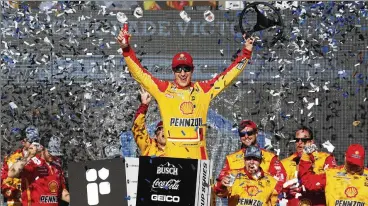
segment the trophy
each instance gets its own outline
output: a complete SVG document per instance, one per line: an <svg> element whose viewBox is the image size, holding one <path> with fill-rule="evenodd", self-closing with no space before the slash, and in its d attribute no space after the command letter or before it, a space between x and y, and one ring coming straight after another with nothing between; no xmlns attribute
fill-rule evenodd
<svg viewBox="0 0 368 206"><path fill-rule="evenodd" d="M247 37L244 38L249 38L254 35L255 32L265 31L266 30L271 30L268 32L274 32L272 40L267 42L269 47L272 47L278 41L282 39L282 37L284 26L282 18L280 13L278 9L272 5L268 3L264 2L254 2L245 6L240 15L239 20L239 26L241 33ZM254 16L256 18L250 18Z"/></svg>

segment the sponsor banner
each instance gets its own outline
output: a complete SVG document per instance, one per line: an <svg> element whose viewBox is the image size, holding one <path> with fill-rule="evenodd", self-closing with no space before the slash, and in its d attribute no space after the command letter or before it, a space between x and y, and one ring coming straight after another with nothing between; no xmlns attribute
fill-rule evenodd
<svg viewBox="0 0 368 206"><path fill-rule="evenodd" d="M139 162L139 158L137 158L125 157L125 166L126 176L127 194L127 198L128 206L135 206L136 204L137 189L138 183Z"/></svg>
<svg viewBox="0 0 368 206"><path fill-rule="evenodd" d="M139 157L139 173L136 203L137 206L156 205L164 206L167 205L176 205L195 206L199 205L208 206L210 205L210 196L211 192L210 187L211 165L209 160L184 159L178 158L168 158L146 157Z"/></svg>
<svg viewBox="0 0 368 206"><path fill-rule="evenodd" d="M212 169L211 161L207 160L199 160L197 168L198 168L196 186L196 194L195 205L202 206L212 205L211 204L211 194L210 179L212 176Z"/></svg>

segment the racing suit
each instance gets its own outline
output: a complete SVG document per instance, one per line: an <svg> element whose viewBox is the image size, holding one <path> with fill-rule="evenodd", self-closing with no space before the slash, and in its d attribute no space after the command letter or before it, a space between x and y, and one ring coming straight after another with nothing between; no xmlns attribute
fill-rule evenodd
<svg viewBox="0 0 368 206"><path fill-rule="evenodd" d="M164 151L159 148L155 139L151 139L149 136L148 132L145 125L145 119L146 113L148 109L148 105L145 104L141 104L136 112L132 130L135 141L141 152L142 157L143 156L162 156L164 155Z"/></svg>
<svg viewBox="0 0 368 206"><path fill-rule="evenodd" d="M261 167L261 174L258 179L254 179L252 175L247 172L245 168L241 169L228 171L235 176L235 180L232 186L228 187L221 186L221 181L217 183L214 188L216 194L220 197L228 198L228 206L251 205L256 205L258 206L269 205L276 206L276 200L271 198L273 196L277 196L278 192L276 188L277 180L271 176L263 172Z"/></svg>
<svg viewBox="0 0 368 206"><path fill-rule="evenodd" d="M275 178L278 182L277 186L276 184L276 188L279 192L280 191L285 180L286 176L286 172L284 167L276 155L266 150L262 149L261 148L262 156L262 160L260 166L262 169ZM222 178L228 174L230 170L237 170L245 167L244 158L245 148L243 148L233 153L226 156L225 164L224 165L217 179L217 183L221 182ZM271 198L273 199L278 199L278 194L272 194L277 196L273 197Z"/></svg>
<svg viewBox="0 0 368 206"><path fill-rule="evenodd" d="M303 184L307 190L314 191L324 191L326 199L326 205L329 206L364 206L368 205L368 169L365 167L364 172L362 175L356 174L350 174L345 170L344 166L341 166L327 169L325 173L319 174L314 173L312 169L312 157L307 154L303 154L300 161L299 166L299 175Z"/></svg>
<svg viewBox="0 0 368 206"><path fill-rule="evenodd" d="M291 206L308 205L312 205L321 206L326 204L325 196L323 191L311 191L305 190L307 191L301 191L301 197L295 199L295 195L290 194L286 194L286 198L288 201L287 205ZM313 152L312 157L314 165L313 168L314 173L319 174L324 173L327 168L336 167L336 162L334 157L332 154L321 152ZM298 164L300 160L300 155L297 154L299 153L295 153L290 156L286 158L281 161L285 168L287 173L287 181L296 178L295 174L297 174L298 170Z"/></svg>
<svg viewBox="0 0 368 206"><path fill-rule="evenodd" d="M21 194L21 179L17 178L12 178L8 177L8 171L11 166L18 160L22 158L24 156L23 151L22 149L17 150L7 157L5 157L1 173L1 191L4 197L7 198L7 205L10 206L21 206L22 204L20 200Z"/></svg>
<svg viewBox="0 0 368 206"><path fill-rule="evenodd" d="M40 205L45 206L58 206L61 198L62 192L66 188L64 176L61 168L56 162L48 163L37 155L30 159L24 167L20 175L22 182L22 200L23 206L36 206Z"/></svg>
<svg viewBox="0 0 368 206"><path fill-rule="evenodd" d="M189 88L182 88L173 82L160 80L150 74L147 70L143 68L131 47L123 49L124 58L132 77L139 83L155 98L158 103L163 124L164 134L167 139L167 143L165 149L165 156L170 157L198 159L208 159L206 148L206 132L207 114L210 102L214 98L229 85L231 85L232 81L244 70L251 56L251 51L244 49L242 53L230 66L217 76L210 80L191 83Z"/></svg>

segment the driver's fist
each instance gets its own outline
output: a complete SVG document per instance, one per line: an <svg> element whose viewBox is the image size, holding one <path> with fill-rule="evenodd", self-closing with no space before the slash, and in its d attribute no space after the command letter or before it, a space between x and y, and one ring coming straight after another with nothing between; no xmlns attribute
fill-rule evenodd
<svg viewBox="0 0 368 206"><path fill-rule="evenodd" d="M123 49L129 46L129 43L131 35L128 30L128 24L124 24L123 28L121 29L117 40L121 48Z"/></svg>

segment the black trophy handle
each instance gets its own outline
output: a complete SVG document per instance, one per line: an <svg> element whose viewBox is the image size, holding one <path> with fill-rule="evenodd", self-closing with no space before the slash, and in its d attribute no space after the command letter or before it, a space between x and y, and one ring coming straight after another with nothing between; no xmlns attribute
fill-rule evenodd
<svg viewBox="0 0 368 206"><path fill-rule="evenodd" d="M251 37L254 32L263 30L271 27L277 25L281 27L281 29L280 33L282 33L282 29L284 26L282 18L280 13L278 9L272 5L266 2L255 2L247 5L242 11L239 18L239 26L240 30L243 35L245 34L245 39L247 39ZM253 29L246 31L245 30L243 26L243 17L247 14L247 10L250 8L254 8L254 9L257 13L257 23L254 27ZM277 21L274 21L269 19L260 12L256 6L260 4L265 5L269 7L273 10L274 10L278 17Z"/></svg>

